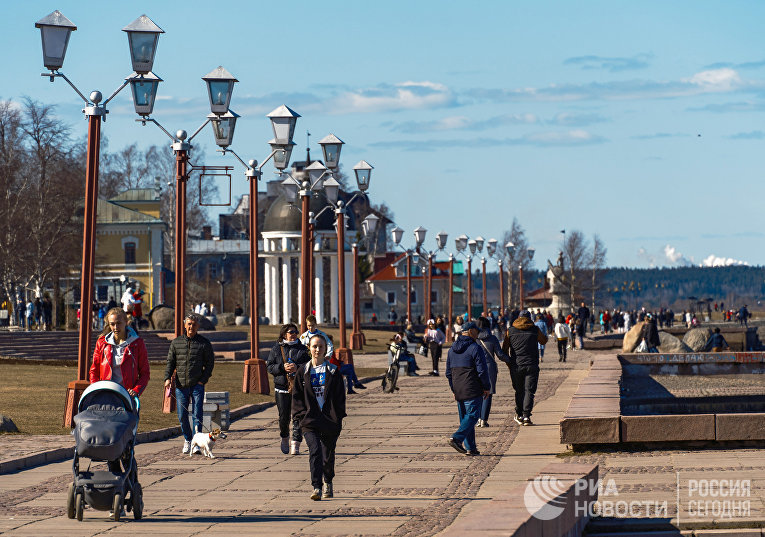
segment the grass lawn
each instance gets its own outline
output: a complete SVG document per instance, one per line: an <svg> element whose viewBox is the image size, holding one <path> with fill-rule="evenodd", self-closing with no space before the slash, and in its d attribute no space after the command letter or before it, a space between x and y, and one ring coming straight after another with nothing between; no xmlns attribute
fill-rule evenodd
<svg viewBox="0 0 765 537"><path fill-rule="evenodd" d="M75 362L70 366L35 363L6 363L0 361L3 381L0 385L0 412L13 420L22 434L67 434L70 430L62 426L67 382L76 380L77 370ZM151 365L151 379L141 399L141 418L138 431L148 431L179 424L176 414L163 414L161 410L164 370L164 364ZM228 391L232 410L244 405L273 400L273 395L246 394L241 391L243 371L243 363L216 363L211 379L206 387L207 391ZM360 378L382 374L383 369L357 368L357 374Z"/></svg>

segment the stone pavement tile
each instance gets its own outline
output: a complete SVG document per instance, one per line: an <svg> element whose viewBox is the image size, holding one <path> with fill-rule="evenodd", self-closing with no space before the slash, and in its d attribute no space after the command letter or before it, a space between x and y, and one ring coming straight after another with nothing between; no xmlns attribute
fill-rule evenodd
<svg viewBox="0 0 765 537"><path fill-rule="evenodd" d="M399 527L409 520L407 516L381 517L348 516L350 517L338 517L322 520L306 528L303 533L307 535L348 534L369 535L381 535L386 536L390 535Z"/></svg>
<svg viewBox="0 0 765 537"><path fill-rule="evenodd" d="M227 484L244 475L242 472L212 472L197 471L172 477L154 485L154 488L158 490L185 490L189 491L214 489Z"/></svg>
<svg viewBox="0 0 765 537"><path fill-rule="evenodd" d="M382 487L402 488L406 487L413 488L444 488L448 486L454 478L454 474L450 473L432 474L425 475L417 473L397 473L395 474L386 474L381 480L377 482L377 486Z"/></svg>

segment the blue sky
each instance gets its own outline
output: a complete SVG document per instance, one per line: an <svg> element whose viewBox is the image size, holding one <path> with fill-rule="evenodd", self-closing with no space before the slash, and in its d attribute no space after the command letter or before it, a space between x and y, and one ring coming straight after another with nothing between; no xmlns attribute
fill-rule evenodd
<svg viewBox="0 0 765 537"><path fill-rule="evenodd" d="M335 2L109 2L96 9L83 1L37 1L5 5L7 27L1 38L5 70L0 85L0 99L31 98L58 105L58 113L84 135L86 129L77 96L59 79L52 85L43 76L40 40L33 23L57 8L79 27L72 37L63 70L86 93L96 88L109 95L131 71L124 27L144 12L165 31L160 40L154 72L163 78L153 116L170 130L195 130L209 111L202 76L221 64L239 79L231 106L240 115L233 147L244 158L264 159L272 133L265 114L284 103L302 115L297 127L295 155L302 155L309 129L314 155L320 154L315 142L331 131L346 142L341 159L347 171L362 158L375 165L370 192L374 201L388 202L411 243L411 230L420 225L429 230L427 245L434 248L436 232L446 230L452 243L457 234L499 238L517 216L537 250L537 267L557 257L561 228L599 234L608 249L609 266L657 266L718 261L765 264L760 208L765 197L765 49L762 37L765 3L753 1L530 2L510 1L461 3L440 1ZM158 129L137 125L127 89L114 101L103 129L113 150L131 143L164 144L167 139ZM206 164L234 163L214 151L211 130L196 137L207 149ZM248 185L236 169L234 195L244 193Z"/></svg>

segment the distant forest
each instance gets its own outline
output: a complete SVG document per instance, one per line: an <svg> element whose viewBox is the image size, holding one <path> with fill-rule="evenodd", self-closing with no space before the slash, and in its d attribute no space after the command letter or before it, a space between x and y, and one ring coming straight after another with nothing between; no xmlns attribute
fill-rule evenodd
<svg viewBox="0 0 765 537"><path fill-rule="evenodd" d="M731 266L726 267L683 267L643 269L614 267L605 269L599 274L595 296L596 306L603 307L638 308L642 306L649 308L669 307L677 311L684 309L700 309L707 299L711 299L711 304L724 302L726 306L737 309L745 303L757 310L760 302L765 300L765 266ZM544 275L541 271L530 270L524 273L524 288L527 293L542 286ZM497 287L497 273L487 273L487 288L491 291ZM583 298L589 306L592 298L591 291L587 290ZM475 277L476 289L480 289L480 277Z"/></svg>

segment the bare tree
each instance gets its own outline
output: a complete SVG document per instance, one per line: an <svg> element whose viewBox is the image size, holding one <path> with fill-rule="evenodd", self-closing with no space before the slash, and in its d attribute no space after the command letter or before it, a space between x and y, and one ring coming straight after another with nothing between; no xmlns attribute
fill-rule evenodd
<svg viewBox="0 0 765 537"><path fill-rule="evenodd" d="M584 288L584 278L585 270L589 265L589 259L588 252L589 246L585 236L580 230L575 230L565 235L561 245L561 250L563 254L565 263L568 263L568 274L564 281L569 288L571 305L575 304L577 294L581 295Z"/></svg>
<svg viewBox="0 0 765 537"><path fill-rule="evenodd" d="M510 230L504 232L501 245L498 246L504 255L504 262L507 268L508 273L507 294L507 304L509 308L513 303L513 292L515 277L519 267L522 266L524 271L528 270L532 266L532 262L528 258L528 250L529 246L525 231L516 218L514 218ZM508 255L505 246L510 241L514 246L512 255Z"/></svg>
<svg viewBox="0 0 765 537"><path fill-rule="evenodd" d="M591 280L591 303L592 307L591 311L595 312L595 298L596 292L600 289L601 285L600 281L606 264L606 258L607 250L604 244L598 235L594 233L593 237L592 248L589 253L589 267L591 270L592 279Z"/></svg>
<svg viewBox="0 0 765 537"><path fill-rule="evenodd" d="M71 141L68 126L54 116L54 106L44 105L30 99L25 99L24 104L25 119L22 125L28 150L28 157L24 170L26 187L22 192L27 217L24 229L24 248L19 253L27 267L28 283L33 283L38 296L53 274L62 273L78 259L81 252L77 247L81 240L80 233L75 218L81 208L84 187L82 153L78 153Z"/></svg>

